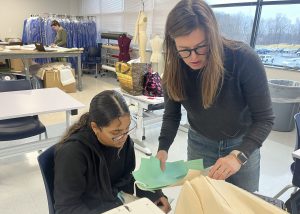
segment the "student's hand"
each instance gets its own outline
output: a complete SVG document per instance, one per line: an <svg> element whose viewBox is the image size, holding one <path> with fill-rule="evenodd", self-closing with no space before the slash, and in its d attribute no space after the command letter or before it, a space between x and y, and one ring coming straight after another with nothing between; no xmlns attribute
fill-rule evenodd
<svg viewBox="0 0 300 214"><path fill-rule="evenodd" d="M165 169L165 165L167 158L168 160L168 155L167 151L163 150L159 150L157 154L156 153L156 158L160 160L160 162L161 170L164 171Z"/></svg>
<svg viewBox="0 0 300 214"><path fill-rule="evenodd" d="M240 170L241 166L241 164L233 154L230 154L226 156L218 159L214 165L213 165L208 174L209 177L218 180L224 180L226 179Z"/></svg>
<svg viewBox="0 0 300 214"><path fill-rule="evenodd" d="M168 213L171 209L171 207L167 198L163 196L160 198L159 199L159 200L155 202L156 205L160 207L160 208L163 212Z"/></svg>

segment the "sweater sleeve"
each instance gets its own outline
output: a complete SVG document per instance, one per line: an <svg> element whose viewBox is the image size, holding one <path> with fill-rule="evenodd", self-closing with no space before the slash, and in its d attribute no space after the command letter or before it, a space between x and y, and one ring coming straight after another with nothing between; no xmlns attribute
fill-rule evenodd
<svg viewBox="0 0 300 214"><path fill-rule="evenodd" d="M57 35L54 43L58 46L62 47L66 46L67 40L67 34L66 30L59 30L57 33Z"/></svg>
<svg viewBox="0 0 300 214"><path fill-rule="evenodd" d="M272 109L270 94L265 70L263 65L257 54L256 54L252 48L248 47L248 49L237 57L236 61L236 65L239 70L241 88L243 92L245 101L247 102L248 107L251 114L251 118L252 122L250 126L243 139L243 142L240 147L239 150L246 154L248 157L256 149L262 146L263 141L266 139L270 132L273 124L274 117Z"/></svg>
<svg viewBox="0 0 300 214"><path fill-rule="evenodd" d="M126 152L127 153L126 160L125 159L126 164L125 166L127 170L127 173L122 178L114 187L117 187L119 192L121 190L129 194L133 194L134 192L134 183L135 181L132 172L135 168L135 159L136 161L133 143L131 139L129 138L130 142L131 141ZM154 202L155 201L157 201L160 197L164 196L161 190L155 191L154 193L152 192L140 190L137 186L135 186L136 190L136 196L141 198L145 197L149 199Z"/></svg>
<svg viewBox="0 0 300 214"><path fill-rule="evenodd" d="M121 205L121 202L104 202L100 204L97 208L92 210L87 207L83 202L81 198L84 193L85 188L87 184L86 183L85 175L87 168L87 163L85 159L85 156L82 151L82 148L76 146L74 142L69 142L68 145L65 145L57 150L55 157L54 176L54 192L55 206L56 214L98 214L118 206Z"/></svg>
<svg viewBox="0 0 300 214"><path fill-rule="evenodd" d="M181 103L179 102L174 101L170 99L167 93L167 89L165 87L164 90L164 106L165 104L164 110L162 126L159 138L159 145L158 150L163 150L168 151L170 147L173 142L178 130L181 118Z"/></svg>

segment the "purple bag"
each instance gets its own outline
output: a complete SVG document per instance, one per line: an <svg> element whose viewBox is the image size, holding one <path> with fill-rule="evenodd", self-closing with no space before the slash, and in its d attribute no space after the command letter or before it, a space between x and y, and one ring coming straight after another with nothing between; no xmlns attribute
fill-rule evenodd
<svg viewBox="0 0 300 214"><path fill-rule="evenodd" d="M161 79L158 73L157 72L153 72L152 68L150 67L145 75L144 80L144 84L143 95L153 97L162 97L163 95L163 90L161 84Z"/></svg>

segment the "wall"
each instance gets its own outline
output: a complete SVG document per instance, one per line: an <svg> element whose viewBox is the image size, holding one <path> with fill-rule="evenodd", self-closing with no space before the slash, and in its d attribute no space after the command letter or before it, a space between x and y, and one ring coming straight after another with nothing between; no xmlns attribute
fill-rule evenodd
<svg viewBox="0 0 300 214"><path fill-rule="evenodd" d="M82 8L81 10L82 0L1 0L0 15L0 39L3 40L8 37L16 37L21 38L23 29L23 21L31 15L29 14L55 13L54 14L80 15L81 15Z"/></svg>
<svg viewBox="0 0 300 214"><path fill-rule="evenodd" d="M265 67L268 80L269 79L284 79L288 80L299 81L300 83L300 71L293 71L281 69L266 67Z"/></svg>

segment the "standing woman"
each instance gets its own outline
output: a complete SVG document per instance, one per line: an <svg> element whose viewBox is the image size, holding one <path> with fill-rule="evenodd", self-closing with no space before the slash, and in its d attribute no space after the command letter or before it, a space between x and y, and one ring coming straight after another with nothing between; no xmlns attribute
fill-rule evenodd
<svg viewBox="0 0 300 214"><path fill-rule="evenodd" d="M116 207L122 205L121 191L126 193L133 194L134 190L134 179L131 172L135 169L135 155L132 141L129 136L130 132L135 128L135 123L131 120L128 107L123 97L117 92L112 90L108 90L100 93L93 98L91 102L89 112L81 116L78 122L73 125L68 131L58 146L55 156L54 179L54 192L55 208L56 214L98 214ZM137 189L137 196L142 197L147 197L157 204L162 204L161 209L167 213L170 209L168 201L160 190L154 193L150 192L145 192Z"/></svg>
<svg viewBox="0 0 300 214"><path fill-rule="evenodd" d="M216 179L225 179L229 182L251 192L258 190L260 169L260 148L270 132L272 127L274 118L271 105L271 101L264 67L255 51L247 45L241 42L228 40L220 35L217 22L212 10L203 0L182 0L170 12L167 19L165 33L165 69L163 77L163 84L165 88L165 108L160 136L157 156L160 160L162 169L164 169L170 147L173 142L179 126L181 117L181 104L186 109L188 118L189 124L187 155L189 160L203 158L205 167L212 167L209 172L209 177Z"/></svg>
<svg viewBox="0 0 300 214"><path fill-rule="evenodd" d="M56 45L60 47L67 47L67 32L60 24L57 20L53 20L51 23L51 25L52 29L56 32L56 36L55 39L54 44L50 45L52 46Z"/></svg>

